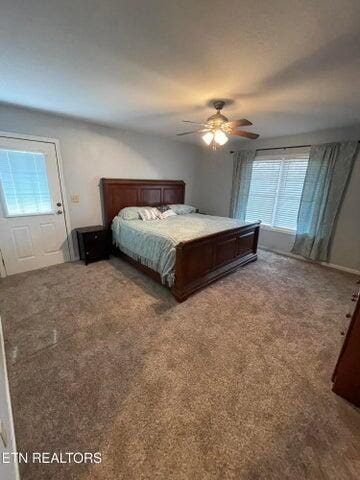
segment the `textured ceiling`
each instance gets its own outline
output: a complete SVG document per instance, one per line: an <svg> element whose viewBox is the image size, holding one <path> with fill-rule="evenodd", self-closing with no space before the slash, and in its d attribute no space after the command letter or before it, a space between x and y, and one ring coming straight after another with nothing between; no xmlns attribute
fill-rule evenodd
<svg viewBox="0 0 360 480"><path fill-rule="evenodd" d="M202 121L212 113L208 105L212 98L228 98L234 101L223 113L231 118L247 117L255 124L250 128L264 136L278 136L360 123L360 0L256 0L248 1L234 0L26 0L2 0L0 18L0 101L41 109L83 118L101 123L139 129L174 138L176 133L188 129L181 124L182 119ZM183 137L182 141L194 141L195 137Z"/></svg>

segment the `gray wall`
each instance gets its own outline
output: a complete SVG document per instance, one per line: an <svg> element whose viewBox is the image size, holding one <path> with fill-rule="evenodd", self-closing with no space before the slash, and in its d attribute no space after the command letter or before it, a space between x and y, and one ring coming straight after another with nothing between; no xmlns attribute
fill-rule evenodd
<svg viewBox="0 0 360 480"><path fill-rule="evenodd" d="M98 185L100 177L183 179L186 183L186 201L192 204L193 200L196 164L200 157L201 151L200 147L145 134L106 127L45 113L10 106L0 105L0 131L50 137L59 139L63 163L64 174L70 212L71 228L102 223L101 205ZM71 194L80 194L80 204L70 203Z"/></svg>
<svg viewBox="0 0 360 480"><path fill-rule="evenodd" d="M355 127L322 131L299 135L262 139L252 142L247 141L237 145L224 148L215 152L203 149L202 160L198 163L196 193L195 200L202 211L217 215L228 215L229 211L232 177L232 157L228 151L232 149L250 149L324 143L343 140L360 140L360 126ZM338 221L331 254L330 263L349 268L360 270L360 154L356 162L341 210ZM291 250L294 239L293 235L266 230L262 230L259 243L265 247L287 253Z"/></svg>

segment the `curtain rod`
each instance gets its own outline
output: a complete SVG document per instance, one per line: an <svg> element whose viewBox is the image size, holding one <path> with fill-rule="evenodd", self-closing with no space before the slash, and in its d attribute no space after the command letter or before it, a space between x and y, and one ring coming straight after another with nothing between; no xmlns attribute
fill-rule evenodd
<svg viewBox="0 0 360 480"><path fill-rule="evenodd" d="M278 147L260 148L255 150L258 151L263 151L274 150L283 149L283 150L287 149L296 148L301 148L310 147L313 145L297 145L293 146ZM231 149L229 153L231 154L235 153L235 151ZM357 142L360 143L360 141Z"/></svg>

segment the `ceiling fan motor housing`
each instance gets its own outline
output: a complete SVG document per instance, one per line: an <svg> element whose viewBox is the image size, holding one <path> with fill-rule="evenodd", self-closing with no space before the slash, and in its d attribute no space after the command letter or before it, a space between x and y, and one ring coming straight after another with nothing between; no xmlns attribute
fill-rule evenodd
<svg viewBox="0 0 360 480"><path fill-rule="evenodd" d="M218 111L217 113L211 116L207 119L207 124L208 124L214 127L220 127L223 123L228 122L228 118L223 115Z"/></svg>
<svg viewBox="0 0 360 480"><path fill-rule="evenodd" d="M217 111L214 115L210 116L207 120L207 124L212 128L217 129L215 128L219 128L226 122L228 122L228 118L221 114L220 111L224 106L226 102L219 100L213 102L214 107Z"/></svg>

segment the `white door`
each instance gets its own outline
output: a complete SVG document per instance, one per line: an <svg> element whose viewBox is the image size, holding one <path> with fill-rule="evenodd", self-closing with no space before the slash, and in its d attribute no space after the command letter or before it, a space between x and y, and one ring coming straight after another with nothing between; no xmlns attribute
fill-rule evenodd
<svg viewBox="0 0 360 480"><path fill-rule="evenodd" d="M7 276L13 274L61 263L69 259L69 248L63 206L55 145L51 143L36 141L15 139L0 137L0 248Z"/></svg>

